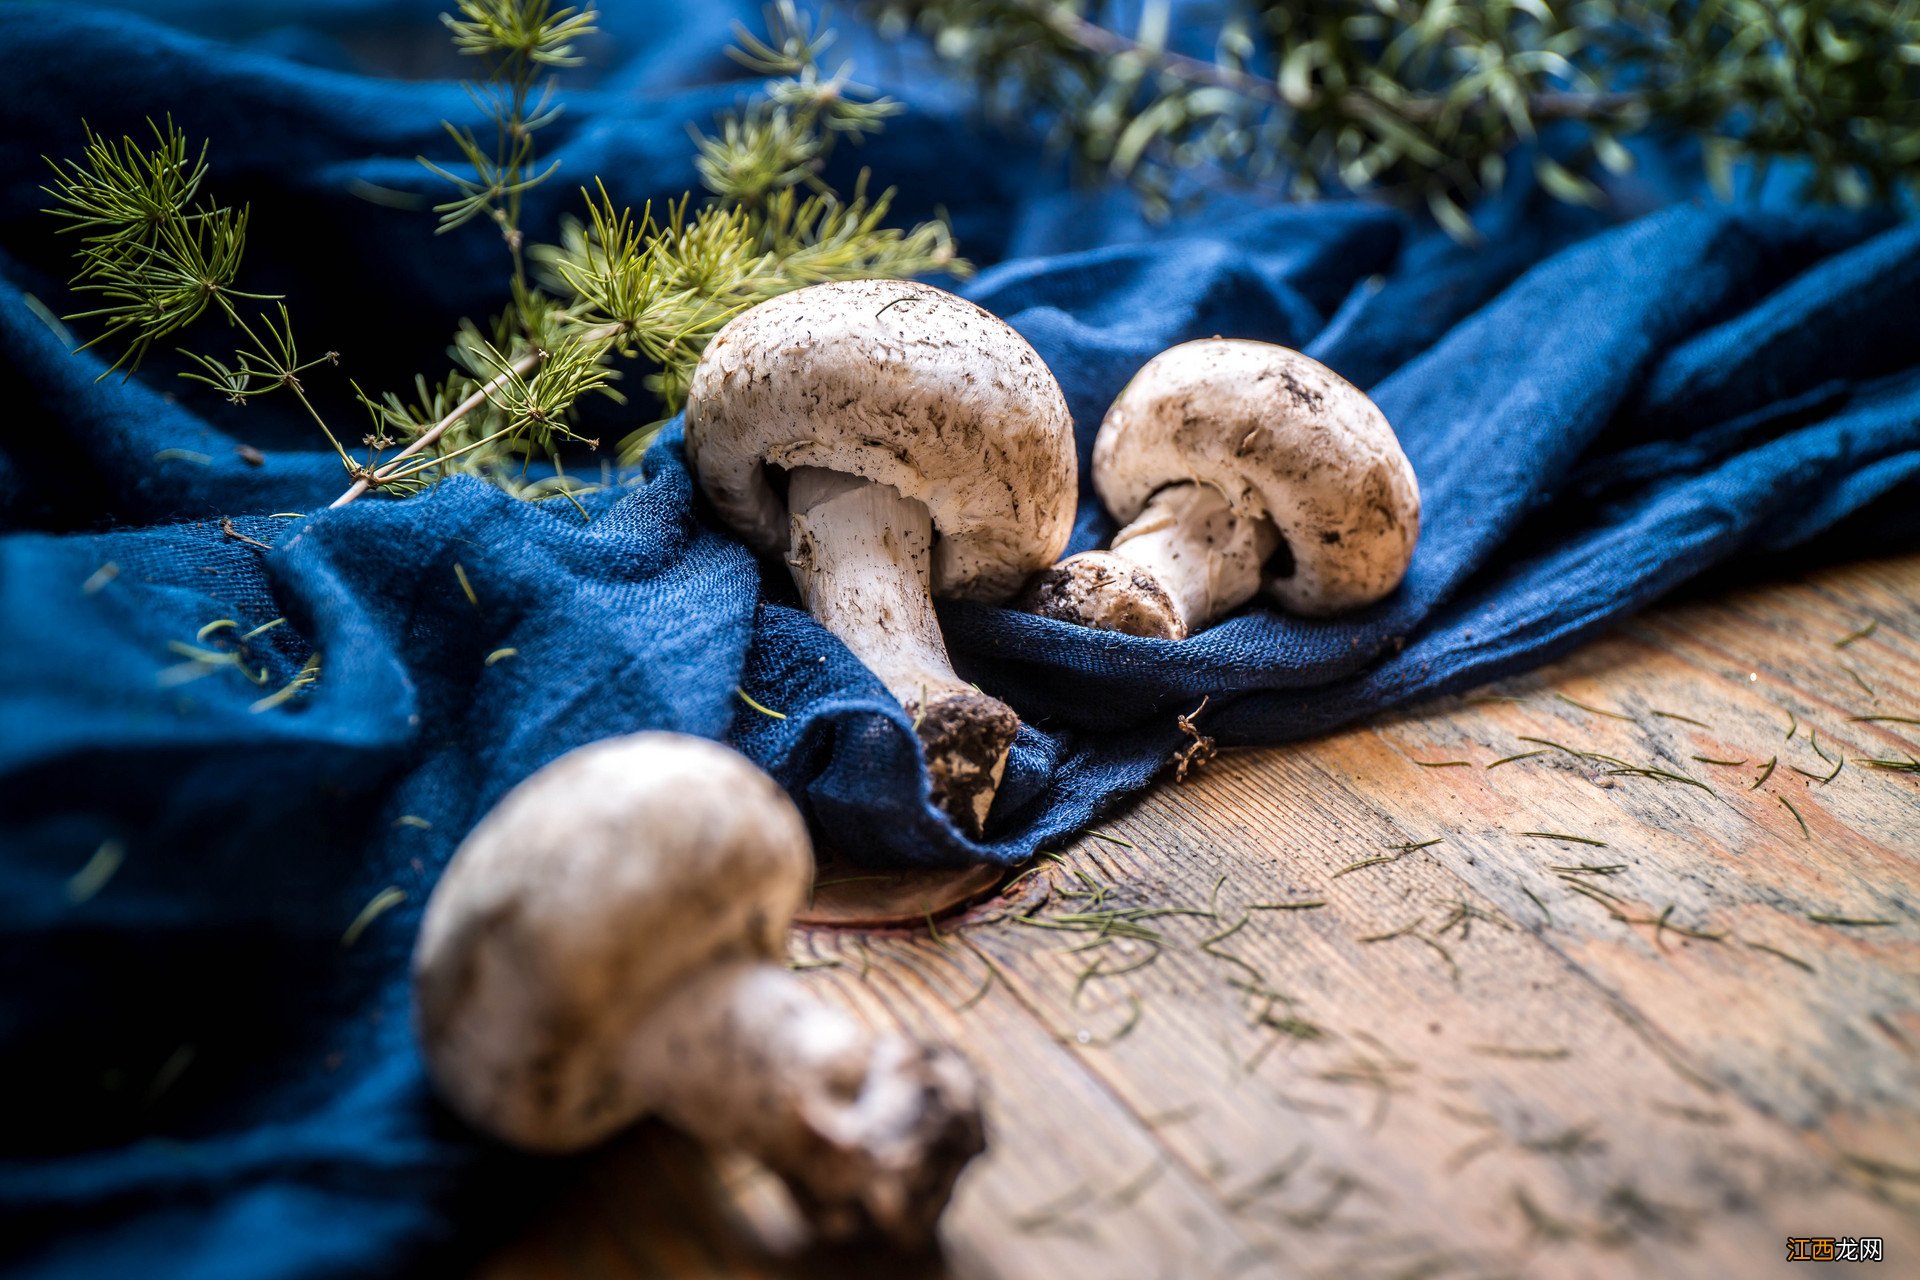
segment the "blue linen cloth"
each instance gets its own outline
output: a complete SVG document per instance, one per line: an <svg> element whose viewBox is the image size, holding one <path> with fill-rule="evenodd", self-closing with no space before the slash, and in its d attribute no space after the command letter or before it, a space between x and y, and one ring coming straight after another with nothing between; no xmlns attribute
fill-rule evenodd
<svg viewBox="0 0 1920 1280"><path fill-rule="evenodd" d="M480 1144L432 1104L410 1034L406 968L412 933L436 876L462 835L510 785L575 745L647 727L725 738L768 769L805 805L823 844L882 865L1022 859L1147 783L1181 740L1173 717L1211 696L1203 726L1226 745L1284 740L1543 662L1713 565L1768 561L1791 548L1911 542L1920 447L1920 226L1885 216L1698 199L1656 148L1608 213L1568 209L1518 185L1477 212L1487 243L1463 248L1400 214L1365 202L1296 207L1241 195L1161 228L1144 225L1125 196L1068 190L1039 150L979 126L957 94L848 32L863 72L910 104L878 140L833 162L837 182L865 163L901 191L897 219L949 211L967 253L989 266L963 291L1025 333L1062 381L1085 456L1105 405L1143 361L1172 343L1218 333L1297 345L1370 390L1398 430L1422 482L1426 528L1404 588L1358 616L1311 623L1255 607L1180 645L1105 635L989 607L941 609L960 671L1011 702L1026 720L984 844L969 844L930 806L910 724L869 673L797 607L783 568L756 564L702 509L672 428L633 475L573 507L522 504L473 479L324 513L343 481L337 464L287 406L232 407L154 367L122 382L43 317L70 306L65 250L44 213L42 154L75 155L82 119L115 136L166 115L213 146L212 190L254 208L247 285L287 293L307 345L338 348L362 385L395 388L438 366L455 319L497 308L504 269L498 241L479 227L446 237L391 193L440 198L413 156L444 154L439 121L475 115L449 79L412 83L355 69L372 47L389 71L454 76L431 4L338 0L297 6L147 2L118 8L11 3L0 19L0 760L0 1256L35 1276L285 1277L411 1274L482 1246L551 1169ZM543 236L594 174L634 205L697 185L687 132L744 92L720 50L747 5L610 5L594 86L573 90L550 137L563 172L528 201L528 226ZM177 684L173 646L221 617L248 629L282 618L246 645L263 687L232 670ZM319 652L320 679L286 705L252 709ZM1084 478L1075 550L1111 532ZM407 896L343 946L346 926L386 888ZM317 370L315 394L345 422L341 382Z"/></svg>

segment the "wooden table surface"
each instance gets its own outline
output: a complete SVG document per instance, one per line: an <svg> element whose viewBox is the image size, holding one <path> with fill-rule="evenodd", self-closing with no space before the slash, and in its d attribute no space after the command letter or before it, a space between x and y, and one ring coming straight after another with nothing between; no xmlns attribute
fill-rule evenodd
<svg viewBox="0 0 1920 1280"><path fill-rule="evenodd" d="M1920 555L1849 565L1661 607L1549 668L1302 744L1225 754L1178 786L1170 781L1028 877L929 928L796 930L791 953L817 991L874 1022L962 1045L989 1078L991 1148L962 1181L936 1253L916 1258L811 1245L770 1177L650 1124L584 1162L556 1165L554 1204L480 1269L484 1280L729 1276L1174 1277L1748 1276L1828 1270L1785 1262L1788 1236L1881 1236L1887 1261L1859 1275L1920 1275L1920 775L1868 764L1920 756Z"/></svg>

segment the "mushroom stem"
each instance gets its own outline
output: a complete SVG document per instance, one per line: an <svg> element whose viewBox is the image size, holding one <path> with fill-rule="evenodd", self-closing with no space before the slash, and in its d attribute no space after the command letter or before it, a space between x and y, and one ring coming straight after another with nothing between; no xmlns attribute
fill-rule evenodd
<svg viewBox="0 0 1920 1280"><path fill-rule="evenodd" d="M935 800L974 836L981 832L1020 722L1007 705L981 693L953 672L929 593L932 523L928 507L888 486L824 468L800 467L788 473L788 507L791 537L788 563L806 606L816 619L839 637L911 713L927 760Z"/></svg>
<svg viewBox="0 0 1920 1280"><path fill-rule="evenodd" d="M819 1000L792 974L757 959L741 958L709 966L676 986L636 1030L626 1067L652 1111L714 1147L748 1152L780 1176L821 1235L844 1239L873 1226L906 1245L928 1237L962 1168L983 1146L977 1079L959 1054L871 1032L846 1013Z"/></svg>
<svg viewBox="0 0 1920 1280"><path fill-rule="evenodd" d="M1028 607L1041 615L1138 636L1181 640L1258 592L1263 567L1282 542L1271 520L1237 514L1219 489L1204 483L1181 483L1164 487L1151 498L1139 516L1116 534L1108 550L1077 554L1040 576L1029 593Z"/></svg>

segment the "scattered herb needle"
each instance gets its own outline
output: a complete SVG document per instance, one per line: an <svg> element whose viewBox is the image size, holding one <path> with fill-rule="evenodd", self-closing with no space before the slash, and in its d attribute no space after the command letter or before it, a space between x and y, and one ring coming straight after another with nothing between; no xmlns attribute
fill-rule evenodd
<svg viewBox="0 0 1920 1280"><path fill-rule="evenodd" d="M287 703L319 679L321 671L321 655L315 652L289 681L278 690L250 704L248 709L251 714L259 714Z"/></svg>
<svg viewBox="0 0 1920 1280"><path fill-rule="evenodd" d="M1651 1105L1661 1112L1675 1116L1690 1123L1715 1126L1725 1125L1731 1122L1727 1113L1683 1105L1668 1103L1656 1100Z"/></svg>
<svg viewBox="0 0 1920 1280"><path fill-rule="evenodd" d="M1433 761L1414 760L1413 763L1424 768L1472 767L1472 762L1465 760L1455 760Z"/></svg>
<svg viewBox="0 0 1920 1280"><path fill-rule="evenodd" d="M1616 919L1625 919L1618 909L1618 904L1623 904L1624 900L1619 897L1577 878L1563 875L1561 878L1567 887L1594 901Z"/></svg>
<svg viewBox="0 0 1920 1280"><path fill-rule="evenodd" d="M407 896L406 891L390 885L378 893L365 905L343 933L340 942L341 948L351 948L374 921L387 911L405 901Z"/></svg>
<svg viewBox="0 0 1920 1280"><path fill-rule="evenodd" d="M966 1001L955 1007L955 1012L967 1012L981 1002L989 992L997 977L997 968L990 962L985 963L985 976L979 987Z"/></svg>
<svg viewBox="0 0 1920 1280"><path fill-rule="evenodd" d="M1167 1164L1165 1160L1156 1158L1142 1173L1108 1195L1106 1204L1112 1208L1130 1207L1142 1193L1165 1173Z"/></svg>
<svg viewBox="0 0 1920 1280"><path fill-rule="evenodd" d="M1810 839L1810 831L1806 822L1800 812L1786 796L1776 795L1776 799L1793 815L1803 834L1803 839Z"/></svg>
<svg viewBox="0 0 1920 1280"><path fill-rule="evenodd" d="M1445 837L1437 837L1423 841L1411 842L1395 845L1390 847L1403 853L1415 851L1435 846L1444 843Z"/></svg>
<svg viewBox="0 0 1920 1280"><path fill-rule="evenodd" d="M1555 741L1526 735L1517 735L1519 741L1536 743L1541 746L1558 750L1580 759L1593 760L1621 767L1631 767L1631 762L1607 754L1577 749Z"/></svg>
<svg viewBox="0 0 1920 1280"><path fill-rule="evenodd" d="M1104 1037L1095 1037L1089 1032L1083 1029L1074 1036L1075 1043L1085 1047L1106 1047L1116 1043L1132 1033L1139 1026L1144 1014L1144 1005L1136 994L1129 994L1127 998L1130 1006L1129 1016L1115 1031Z"/></svg>
<svg viewBox="0 0 1920 1280"><path fill-rule="evenodd" d="M1798 729L1797 715L1789 708L1789 728L1786 734L1786 740L1792 740Z"/></svg>
<svg viewBox="0 0 1920 1280"><path fill-rule="evenodd" d="M1807 778L1815 783L1824 785L1831 782L1841 771L1844 766L1845 759L1844 756L1834 762L1832 770L1824 776L1794 766L1793 771Z"/></svg>
<svg viewBox="0 0 1920 1280"><path fill-rule="evenodd" d="M1125 839L1100 830L1089 830L1087 834L1093 838L1130 849L1138 849L1133 843Z"/></svg>
<svg viewBox="0 0 1920 1280"><path fill-rule="evenodd" d="M121 571L117 563L109 561L101 566L82 583L81 590L83 594L91 596L103 589L119 575Z"/></svg>
<svg viewBox="0 0 1920 1280"><path fill-rule="evenodd" d="M852 883L878 881L890 881L898 878L897 874L887 873L877 873L873 874L846 876L823 880L817 880L812 887L816 889Z"/></svg>
<svg viewBox="0 0 1920 1280"><path fill-rule="evenodd" d="M478 607L479 601L463 564L455 561L453 568L460 587L471 606Z"/></svg>
<svg viewBox="0 0 1920 1280"><path fill-rule="evenodd" d="M1416 933L1423 921L1422 919L1418 919L1389 932L1357 938L1357 942L1364 944L1371 944L1396 940Z"/></svg>
<svg viewBox="0 0 1920 1280"><path fill-rule="evenodd" d="M1657 709L1655 709L1650 713L1657 717L1687 723L1705 729L1712 729L1709 725L1692 717Z"/></svg>
<svg viewBox="0 0 1920 1280"><path fill-rule="evenodd" d="M1064 1225L1071 1214L1087 1205L1094 1197L1094 1189L1089 1185L1083 1183L1031 1213L1013 1219L1013 1225L1016 1230L1025 1233L1032 1233ZM1084 1231L1086 1226L1080 1225L1079 1229Z"/></svg>
<svg viewBox="0 0 1920 1280"><path fill-rule="evenodd" d="M1920 774L1920 760L1910 755L1904 761L1889 758L1883 759L1868 759L1861 762L1868 766L1884 770Z"/></svg>
<svg viewBox="0 0 1920 1280"><path fill-rule="evenodd" d="M1877 701L1877 693L1850 664L1840 663L1841 667L1849 676L1873 701Z"/></svg>
<svg viewBox="0 0 1920 1280"><path fill-rule="evenodd" d="M1609 847L1605 841L1587 837L1565 833L1542 831L1524 831L1518 834L1524 837L1547 839L1572 842L1595 847Z"/></svg>
<svg viewBox="0 0 1920 1280"><path fill-rule="evenodd" d="M1555 693L1556 699L1588 713L1631 723L1636 723L1633 716L1596 707L1579 701L1563 693Z"/></svg>
<svg viewBox="0 0 1920 1280"><path fill-rule="evenodd" d="M774 710L758 701L745 692L743 688L736 686L736 694L747 706L760 713L773 719L782 720L787 718L785 713Z"/></svg>
<svg viewBox="0 0 1920 1280"><path fill-rule="evenodd" d="M1669 903L1657 917L1629 917L1622 915L1618 917L1623 923L1652 925L1654 929L1654 942L1661 950L1665 950L1663 936L1665 932L1674 932L1682 936L1705 941L1724 942L1728 935L1727 931L1713 931L1697 929L1671 922L1677 904Z"/></svg>
<svg viewBox="0 0 1920 1280"><path fill-rule="evenodd" d="M1879 619L1873 619L1857 630L1834 642L1832 646L1838 649L1843 649L1858 641L1873 635L1877 631L1879 624Z"/></svg>
<svg viewBox="0 0 1920 1280"><path fill-rule="evenodd" d="M1545 749L1537 749L1507 756L1496 760L1485 766L1486 769L1493 769L1514 762L1546 754Z"/></svg>
<svg viewBox="0 0 1920 1280"><path fill-rule="evenodd" d="M1768 780L1777 766L1777 756L1770 758L1761 768L1759 775L1749 788L1756 790Z"/></svg>
<svg viewBox="0 0 1920 1280"><path fill-rule="evenodd" d="M1897 723L1911 725L1920 725L1920 718L1896 715L1851 716L1851 721L1857 723Z"/></svg>
<svg viewBox="0 0 1920 1280"><path fill-rule="evenodd" d="M1550 910L1542 899L1528 887L1522 886L1522 890L1542 912L1547 926L1551 927L1553 923L1553 918Z"/></svg>
<svg viewBox="0 0 1920 1280"><path fill-rule="evenodd" d="M69 902L76 905L86 902L98 894L118 870L124 860L125 848L121 841L109 838L100 844L86 863L66 881L66 895Z"/></svg>
<svg viewBox="0 0 1920 1280"><path fill-rule="evenodd" d="M1261 910L1288 911L1319 909L1327 906L1326 900L1307 900L1291 902L1260 902L1246 904L1245 909L1251 911Z"/></svg>
<svg viewBox="0 0 1920 1280"><path fill-rule="evenodd" d="M1889 1162L1843 1152L1842 1157L1848 1164L1872 1176L1879 1178L1920 1183L1920 1168L1897 1165Z"/></svg>
<svg viewBox="0 0 1920 1280"><path fill-rule="evenodd" d="M421 817L411 814L405 814L397 818L393 825L397 828L402 826L422 830L430 830L432 826L431 822Z"/></svg>
<svg viewBox="0 0 1920 1280"><path fill-rule="evenodd" d="M1898 923L1894 920L1879 918L1862 918L1816 913L1808 916L1809 921L1821 924L1846 927L1892 927Z"/></svg>
<svg viewBox="0 0 1920 1280"><path fill-rule="evenodd" d="M1671 771L1648 766L1629 766L1609 769L1605 771L1605 776L1634 776L1691 786L1712 793L1712 788L1703 782Z"/></svg>
<svg viewBox="0 0 1920 1280"><path fill-rule="evenodd" d="M1766 953L1795 966L1810 974L1816 972L1815 967L1804 959L1783 950L1764 943L1756 942L1743 938L1739 940L1748 948Z"/></svg>
<svg viewBox="0 0 1920 1280"><path fill-rule="evenodd" d="M1246 927L1251 917L1244 916L1238 921L1232 925L1208 936L1196 944L1198 950L1206 951L1218 944L1234 936Z"/></svg>
<svg viewBox="0 0 1920 1280"><path fill-rule="evenodd" d="M1738 760L1722 759L1695 755L1691 757L1694 761L1711 765L1726 767L1741 767L1750 763L1744 759Z"/></svg>
<svg viewBox="0 0 1920 1280"><path fill-rule="evenodd" d="M519 649L512 647L503 647L488 654L484 661L483 665L489 668L501 661L519 655Z"/></svg>
<svg viewBox="0 0 1920 1280"><path fill-rule="evenodd" d="M1371 867L1398 862L1404 855L1404 851L1389 854L1372 856L1350 864L1334 872L1329 878L1336 879L1351 873Z"/></svg>
<svg viewBox="0 0 1920 1280"><path fill-rule="evenodd" d="M1567 1059L1572 1055L1570 1050L1560 1046L1542 1047L1512 1046L1494 1044L1477 1044L1469 1046L1472 1052L1486 1056L1520 1060L1554 1061Z"/></svg>

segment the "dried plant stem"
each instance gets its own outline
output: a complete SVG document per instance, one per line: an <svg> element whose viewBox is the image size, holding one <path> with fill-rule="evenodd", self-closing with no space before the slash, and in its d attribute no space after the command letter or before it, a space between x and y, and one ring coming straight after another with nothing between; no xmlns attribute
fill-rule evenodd
<svg viewBox="0 0 1920 1280"><path fill-rule="evenodd" d="M369 469L345 492L329 505L329 509L343 507L378 486L394 478L399 465L407 459L432 447L447 430L485 403L490 397L517 377L526 377L544 360L546 353L537 350L529 352L477 389L445 416L421 434L384 465ZM613 335L596 331L595 335L603 339Z"/></svg>

